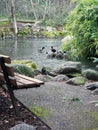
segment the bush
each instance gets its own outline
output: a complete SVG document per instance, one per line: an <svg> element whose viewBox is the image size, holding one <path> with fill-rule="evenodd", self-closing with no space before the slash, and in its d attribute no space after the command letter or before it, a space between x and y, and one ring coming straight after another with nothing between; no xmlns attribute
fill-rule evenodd
<svg viewBox="0 0 98 130"><path fill-rule="evenodd" d="M77 2L77 5L75 9L71 12L70 13L66 20L66 27L65 27L67 31L68 35L70 35L74 37L74 43L73 40L70 44L72 45L70 45L70 49L74 51L70 52L72 53L72 56L78 56L80 58L84 58L82 57L86 58L92 56L96 56L98 53L98 1L92 0L81 0Z"/></svg>

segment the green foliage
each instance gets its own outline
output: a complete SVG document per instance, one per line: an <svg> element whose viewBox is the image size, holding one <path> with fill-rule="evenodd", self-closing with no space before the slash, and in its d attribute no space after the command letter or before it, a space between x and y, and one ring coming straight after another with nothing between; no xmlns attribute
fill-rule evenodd
<svg viewBox="0 0 98 130"><path fill-rule="evenodd" d="M68 42L65 48L67 50L71 49L71 53L73 57L74 56L81 58L85 57L86 58L90 56L94 56L98 54L98 1L92 0L81 0L77 2L77 6L76 7L69 15L67 19L66 26L67 27L65 27L68 33L68 35L70 35L74 37L74 41L72 40L70 44L72 45L69 45Z"/></svg>
<svg viewBox="0 0 98 130"><path fill-rule="evenodd" d="M63 97L63 100L67 100L75 102L80 102L81 100L77 97L70 98L66 97Z"/></svg>
<svg viewBox="0 0 98 130"><path fill-rule="evenodd" d="M29 28L27 27L25 27L18 30L18 36L22 36L23 37L29 34L30 32L29 33Z"/></svg>

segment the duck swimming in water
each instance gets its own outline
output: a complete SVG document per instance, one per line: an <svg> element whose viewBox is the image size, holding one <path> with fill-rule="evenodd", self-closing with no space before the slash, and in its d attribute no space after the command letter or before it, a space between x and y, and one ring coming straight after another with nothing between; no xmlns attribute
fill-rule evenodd
<svg viewBox="0 0 98 130"><path fill-rule="evenodd" d="M56 51L57 50L53 48L53 46L51 46L51 50L54 54Z"/></svg>
<svg viewBox="0 0 98 130"><path fill-rule="evenodd" d="M42 53L45 48L46 47L42 47L42 48L37 51L41 53Z"/></svg>

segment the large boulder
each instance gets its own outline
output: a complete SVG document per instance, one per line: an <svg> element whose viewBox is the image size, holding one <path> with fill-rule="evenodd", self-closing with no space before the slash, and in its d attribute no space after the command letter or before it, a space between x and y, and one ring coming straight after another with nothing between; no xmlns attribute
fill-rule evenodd
<svg viewBox="0 0 98 130"><path fill-rule="evenodd" d="M82 67L81 62L76 62L68 61L63 64L57 67L54 71L56 73L60 74L64 74L77 73L81 73L81 69Z"/></svg>
<svg viewBox="0 0 98 130"><path fill-rule="evenodd" d="M75 77L73 78L72 78L66 81L66 83L73 85L84 85L85 81L86 80L82 77Z"/></svg>
<svg viewBox="0 0 98 130"><path fill-rule="evenodd" d="M91 80L97 81L98 79L98 72L94 70L90 69L85 70L83 71L82 75L88 79Z"/></svg>

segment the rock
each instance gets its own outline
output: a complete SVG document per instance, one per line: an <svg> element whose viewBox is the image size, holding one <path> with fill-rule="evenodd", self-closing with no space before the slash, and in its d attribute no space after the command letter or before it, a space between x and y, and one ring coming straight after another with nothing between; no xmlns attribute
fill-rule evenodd
<svg viewBox="0 0 98 130"><path fill-rule="evenodd" d="M35 78L45 82L51 81L52 79L52 77L48 75L40 75L42 74L35 76Z"/></svg>
<svg viewBox="0 0 98 130"><path fill-rule="evenodd" d="M33 69L23 64L15 64L17 65L13 65L13 68L15 72L25 75L30 77L34 77L34 73Z"/></svg>
<svg viewBox="0 0 98 130"><path fill-rule="evenodd" d="M84 77L90 80L92 80L97 81L98 79L98 72L94 70L90 69L86 69L88 70L85 70L82 74Z"/></svg>
<svg viewBox="0 0 98 130"><path fill-rule="evenodd" d="M47 68L45 67L43 67L41 71L42 74L47 75L48 73Z"/></svg>
<svg viewBox="0 0 98 130"><path fill-rule="evenodd" d="M49 75L53 77L57 76L57 74L49 67L43 67L41 71L41 74L45 75Z"/></svg>
<svg viewBox="0 0 98 130"><path fill-rule="evenodd" d="M98 88L98 82L93 82L95 83L90 83L84 86L89 90L96 90L94 89Z"/></svg>
<svg viewBox="0 0 98 130"><path fill-rule="evenodd" d="M34 69L34 76L41 74L40 70L36 69L35 71Z"/></svg>
<svg viewBox="0 0 98 130"><path fill-rule="evenodd" d="M83 85L85 83L85 79L82 77L76 77L72 78L67 81L66 82L66 83L74 85Z"/></svg>
<svg viewBox="0 0 98 130"><path fill-rule="evenodd" d="M53 81L67 81L69 78L65 75L61 74L56 76L53 78Z"/></svg>
<svg viewBox="0 0 98 130"><path fill-rule="evenodd" d="M23 123L21 124L16 125L13 127L9 129L11 130L35 130L37 129L33 126Z"/></svg>
<svg viewBox="0 0 98 130"><path fill-rule="evenodd" d="M50 71L48 75L49 75L53 77L57 76L57 74L55 72L51 71L51 73Z"/></svg>
<svg viewBox="0 0 98 130"><path fill-rule="evenodd" d="M81 62L76 62L68 61L63 64L57 67L54 71L55 72L59 74L63 74L74 73L81 73Z"/></svg>
<svg viewBox="0 0 98 130"><path fill-rule="evenodd" d="M92 92L94 95L98 95L98 88L97 88Z"/></svg>

